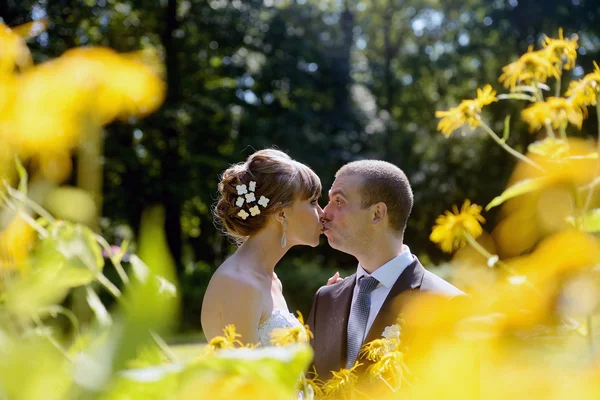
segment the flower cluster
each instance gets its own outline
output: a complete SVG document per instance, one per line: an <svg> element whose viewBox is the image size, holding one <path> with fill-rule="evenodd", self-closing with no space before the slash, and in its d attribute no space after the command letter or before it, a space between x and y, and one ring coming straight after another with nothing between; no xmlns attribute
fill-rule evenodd
<svg viewBox="0 0 600 400"><path fill-rule="evenodd" d="M235 203L237 207L241 207L245 204L249 204L255 202L255 201L258 203L253 206L247 209L249 210L242 209L238 212L237 216L245 220L250 216L255 216L260 214L260 210L258 206L259 204L264 208L266 208L270 200L269 198L261 195L257 202L255 195L256 185L256 181L250 181L248 185L244 184L236 186L238 197Z"/></svg>
<svg viewBox="0 0 600 400"><path fill-rule="evenodd" d="M459 211L456 205L453 206L453 212L447 211L442 215L437 218L435 226L430 236L430 240L440 245L443 251L451 253L452 251L465 245L467 240L467 235L475 239L482 234L482 228L480 224L485 222L484 217L480 215L482 207L475 204L471 204L469 200L466 200Z"/></svg>

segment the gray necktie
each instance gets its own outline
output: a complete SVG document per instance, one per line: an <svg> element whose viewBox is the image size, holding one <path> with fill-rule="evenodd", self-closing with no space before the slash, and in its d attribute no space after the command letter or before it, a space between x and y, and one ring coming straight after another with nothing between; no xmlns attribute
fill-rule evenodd
<svg viewBox="0 0 600 400"><path fill-rule="evenodd" d="M369 316L371 303L370 294L376 287L379 283L377 279L363 276L358 280L359 290L356 299L352 307L348 321L347 336L347 368L351 368L354 364L358 356L363 340Z"/></svg>

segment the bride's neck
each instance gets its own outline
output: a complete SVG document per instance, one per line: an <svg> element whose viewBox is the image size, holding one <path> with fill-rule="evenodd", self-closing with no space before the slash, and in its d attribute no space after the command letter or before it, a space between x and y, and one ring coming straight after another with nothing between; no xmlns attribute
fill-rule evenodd
<svg viewBox="0 0 600 400"><path fill-rule="evenodd" d="M272 229L266 228L256 234L251 236L241 245L237 251L239 257L247 258L251 263L254 268L260 272L270 276L273 274L276 265L287 251L289 247L282 248L280 244L281 239L276 231Z"/></svg>

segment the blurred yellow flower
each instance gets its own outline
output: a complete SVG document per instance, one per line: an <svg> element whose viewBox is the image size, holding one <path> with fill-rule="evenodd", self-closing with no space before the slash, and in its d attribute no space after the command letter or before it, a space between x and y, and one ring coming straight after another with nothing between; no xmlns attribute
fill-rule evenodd
<svg viewBox="0 0 600 400"><path fill-rule="evenodd" d="M563 34L563 29L559 27L559 38L557 39L550 38L546 36L542 44L544 48L548 53L551 60L560 66L562 65L564 59L564 69L569 70L575 67L575 63L577 56L578 42L578 36L574 35L573 39L564 39Z"/></svg>
<svg viewBox="0 0 600 400"><path fill-rule="evenodd" d="M0 269L22 269L27 261L29 252L33 246L37 235L35 230L23 219L19 216L15 216L4 230L0 231Z"/></svg>
<svg viewBox="0 0 600 400"><path fill-rule="evenodd" d="M310 338L314 337L308 326L304 322L302 314L298 310L298 319L301 325L293 327L287 328L278 328L273 330L270 334L271 339L271 343L278 346L284 346L297 343L308 343Z"/></svg>
<svg viewBox="0 0 600 400"><path fill-rule="evenodd" d="M77 146L86 128L103 125L117 118L139 117L144 116L158 108L164 98L165 84L152 70L132 55L122 55L105 48L79 48L68 51L58 58L31 68L21 74L4 77L0 95L4 102L0 103L0 141L10 144L23 158L44 152L59 153L70 150Z"/></svg>
<svg viewBox="0 0 600 400"><path fill-rule="evenodd" d="M518 60L502 68L504 73L499 77L498 82L503 83L506 88L514 89L518 85L523 84L527 85L535 83L545 83L550 76L557 78L561 75L545 50L535 51L530 47L527 53L523 54Z"/></svg>
<svg viewBox="0 0 600 400"><path fill-rule="evenodd" d="M583 119L587 117L587 109L576 104L568 99L560 97L550 97L544 102L538 102L522 111L522 117L525 122L529 124L531 133L538 131L548 123L555 129L566 128L569 122L581 129Z"/></svg>
<svg viewBox="0 0 600 400"><path fill-rule="evenodd" d="M348 369L342 369L339 371L333 372L333 377L328 380L324 383L322 388L326 399L339 399L348 398L354 389L358 381L358 377L355 371L362 364L357 361L354 366Z"/></svg>
<svg viewBox="0 0 600 400"><path fill-rule="evenodd" d="M226 326L223 330L224 334L223 336L217 336L211 339L208 344L204 348L203 355L208 355L213 353L218 350L226 349L230 349L238 346L243 347L243 343L237 339L242 336L236 332L235 326L230 324Z"/></svg>
<svg viewBox="0 0 600 400"><path fill-rule="evenodd" d="M596 106L598 97L600 94L600 68L594 60L594 72L588 74L580 80L571 82L567 91L566 94L573 103L581 107L590 106Z"/></svg>
<svg viewBox="0 0 600 400"><path fill-rule="evenodd" d="M16 67L22 70L32 65L33 61L28 47L24 39L34 37L46 29L47 24L47 20L39 20L11 28L0 22L0 49L3 49L0 53L0 76L12 73Z"/></svg>
<svg viewBox="0 0 600 400"><path fill-rule="evenodd" d="M313 371L311 372L312 378L303 377L299 383L298 390L302 390L308 387L310 387L312 390L316 399L320 399L325 395L322 389L323 383L318 377L316 370L313 365Z"/></svg>
<svg viewBox="0 0 600 400"><path fill-rule="evenodd" d="M459 212L456 205L453 206L453 212L447 211L436 219L436 225L433 229L429 239L435 243L438 243L443 251L450 253L454 250L464 246L467 240L466 235L470 235L474 240L483 232L480 224L485 222L484 217L480 215L482 207L472 203L466 199Z"/></svg>
<svg viewBox="0 0 600 400"><path fill-rule="evenodd" d="M391 386L396 389L400 387L404 377L404 371L405 367L404 360L404 354L399 351L393 351L384 355L375 363L368 367L367 374L371 379L379 379L379 377L386 379Z"/></svg>
<svg viewBox="0 0 600 400"><path fill-rule="evenodd" d="M463 100L458 106L446 111L436 111L435 116L441 119L438 124L437 129L447 137L467 123L472 128L477 128L480 124L480 115L484 106L498 101L496 93L489 84L482 89L477 89L477 98L470 100Z"/></svg>
<svg viewBox="0 0 600 400"><path fill-rule="evenodd" d="M567 141L550 137L548 137L540 141L536 141L528 146L528 151L531 153L536 154L552 159L559 159L563 157L568 155L569 147Z"/></svg>
<svg viewBox="0 0 600 400"><path fill-rule="evenodd" d="M388 352L388 348L387 343L385 339L376 339L364 345L361 350L360 355L359 353L360 358L366 358L367 360L375 362L379 360Z"/></svg>

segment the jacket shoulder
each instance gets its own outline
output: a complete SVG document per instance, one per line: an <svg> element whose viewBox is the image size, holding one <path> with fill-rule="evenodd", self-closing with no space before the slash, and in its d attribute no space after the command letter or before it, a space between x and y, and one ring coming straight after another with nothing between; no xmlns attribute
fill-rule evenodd
<svg viewBox="0 0 600 400"><path fill-rule="evenodd" d="M429 271L425 270L425 272L421 286L420 290L426 292L441 295L448 297L452 297L466 295L465 293L448 282Z"/></svg>

